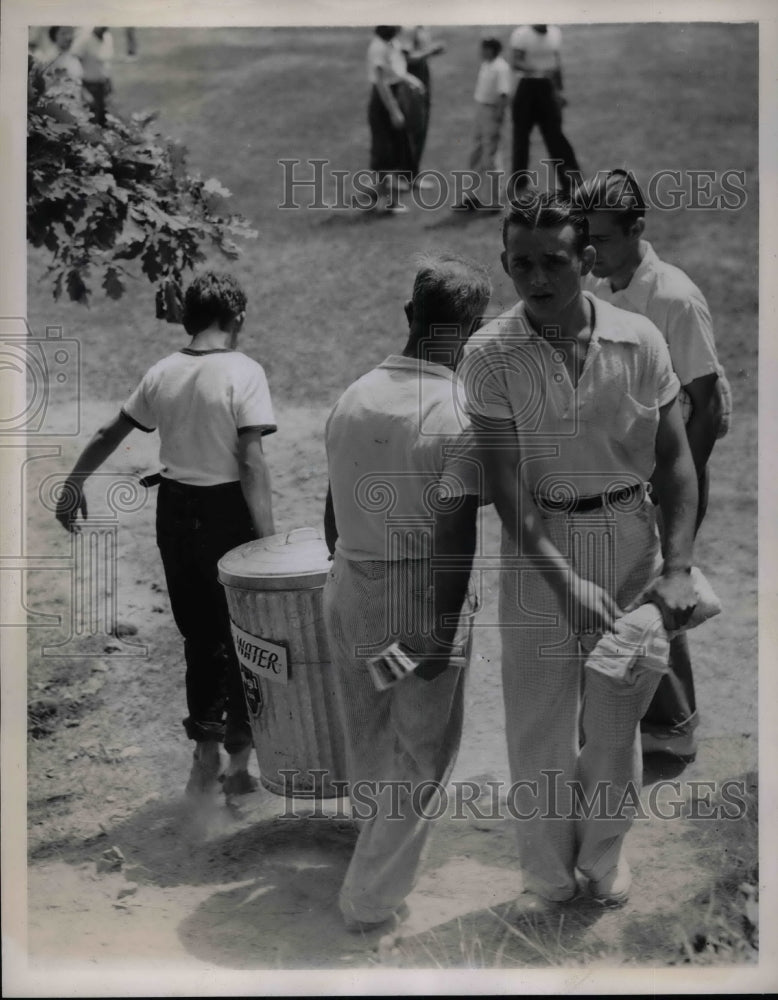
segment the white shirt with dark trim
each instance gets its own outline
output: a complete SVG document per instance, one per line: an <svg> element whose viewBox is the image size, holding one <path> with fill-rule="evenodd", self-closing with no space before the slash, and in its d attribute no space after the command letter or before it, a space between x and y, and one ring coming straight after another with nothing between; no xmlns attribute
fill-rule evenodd
<svg viewBox="0 0 778 1000"><path fill-rule="evenodd" d="M262 366L241 352L226 350L196 352L185 349L163 359L150 368L122 408L123 414L140 429L149 432L158 429L160 436L160 456L163 477L192 485L211 486L239 480L238 437L241 432L258 429L264 434L272 433L276 427L267 380Z"/></svg>
<svg viewBox="0 0 778 1000"><path fill-rule="evenodd" d="M391 561L430 557L424 542L434 521L436 495L451 498L468 494L479 495L481 486L470 425L462 407L462 393L455 373L446 366L394 354L348 387L334 407L326 424L326 447L335 518L338 530L337 551L346 559L358 561Z"/></svg>

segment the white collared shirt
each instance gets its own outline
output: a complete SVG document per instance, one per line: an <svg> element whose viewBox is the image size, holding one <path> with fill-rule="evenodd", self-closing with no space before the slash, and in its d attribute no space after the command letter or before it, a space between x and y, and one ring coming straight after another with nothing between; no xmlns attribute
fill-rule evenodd
<svg viewBox="0 0 778 1000"><path fill-rule="evenodd" d="M468 417L456 407L461 394L454 371L442 365L394 355L350 385L339 399L327 421L325 434L330 482L338 534L337 551L347 559L389 561L430 556L425 542L434 519L434 492L439 489L448 497L480 493L480 478L471 453L472 443Z"/></svg>
<svg viewBox="0 0 778 1000"><path fill-rule="evenodd" d="M614 291L608 278L598 278L588 275L584 278L584 287L598 297L619 307L648 317L666 338L675 372L684 386L704 375L722 372L716 350L711 318L707 303L701 291L682 270L659 259L649 241L640 241L644 256L626 288Z"/></svg>
<svg viewBox="0 0 778 1000"><path fill-rule="evenodd" d="M675 399L679 386L663 336L649 320L584 294L594 308L594 324L579 382L573 387L561 351L530 328L522 302L472 335L458 373L465 392L464 404L474 423L512 420L524 460L523 477L531 493L549 498L571 489L580 496L591 496L649 480L655 466L655 441L660 408Z"/></svg>
<svg viewBox="0 0 778 1000"><path fill-rule="evenodd" d="M511 94L512 84L510 68L504 57L498 56L491 60L483 60L479 69L474 96L476 102L489 105L497 105L501 95L507 95Z"/></svg>
<svg viewBox="0 0 778 1000"><path fill-rule="evenodd" d="M407 75L407 63L406 58L396 38L386 41L375 35L368 46L367 57L367 68L368 82L372 84L377 83L379 76L378 70L381 70L384 81L389 85L396 84Z"/></svg>
<svg viewBox="0 0 778 1000"><path fill-rule="evenodd" d="M524 54L525 69L519 73L519 78L542 78L547 77L558 67L558 59L561 49L561 31L557 26L549 25L545 34L537 33L530 25L517 27L513 32L510 39L510 50L521 50Z"/></svg>

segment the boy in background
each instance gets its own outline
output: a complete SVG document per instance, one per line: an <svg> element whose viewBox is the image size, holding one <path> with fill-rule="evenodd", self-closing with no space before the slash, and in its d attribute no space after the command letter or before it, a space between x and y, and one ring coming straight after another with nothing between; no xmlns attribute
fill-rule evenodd
<svg viewBox="0 0 778 1000"><path fill-rule="evenodd" d="M473 141L469 164L471 170L478 171L480 178L476 190L482 194L466 193L459 208L466 209L485 209L491 211L500 211L498 192L494 190L497 151L499 146L503 121L511 90L511 74L509 65L501 55L502 45L496 37L485 37L481 43L482 62L478 75L474 95L476 107Z"/></svg>

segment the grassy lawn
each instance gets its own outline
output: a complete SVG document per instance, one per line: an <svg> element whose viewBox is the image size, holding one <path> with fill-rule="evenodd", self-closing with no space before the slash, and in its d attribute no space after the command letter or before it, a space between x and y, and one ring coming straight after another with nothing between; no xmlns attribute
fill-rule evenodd
<svg viewBox="0 0 778 1000"><path fill-rule="evenodd" d="M284 503L294 496L297 523L318 523L327 480L321 432L328 409L348 384L405 342L403 303L410 293L416 251L447 248L473 257L490 267L495 291L489 311L496 315L515 301L512 287L500 267L500 219L492 215L465 217L416 207L400 218L373 218L349 211L281 210L284 193L281 159L327 158L331 170L357 170L368 165L365 65L369 29L231 29L139 29L140 61L115 64L116 105L122 113L158 108L160 130L188 146L190 167L218 179L233 192L231 208L247 217L260 232L235 265L214 256L213 265L231 268L249 291L249 314L241 347L264 364L279 417L290 421L268 445L280 525L286 529ZM698 657L712 704L733 706L709 724L755 732L756 666L756 530L758 310L757 26L738 24L574 25L564 29L566 92L565 130L586 173L617 166L632 168L643 183L659 170L744 171L747 200L738 211L651 211L646 234L662 257L683 267L705 293L712 311L719 352L733 387L736 424L714 453L710 511L698 547L700 565L710 569L728 611L712 624ZM30 252L28 320L37 332L54 323L81 343L83 411L95 422L124 400L152 361L186 343L183 330L154 319L154 288L141 276L119 304L95 295L90 309L52 300L45 278L46 256ZM741 882L756 876L756 827L751 818L736 828L704 832L699 849L708 853L712 891L672 914L683 946L666 961L691 964L738 962L752 954L742 926ZM433 108L424 166L445 173L467 166L480 31L478 27L436 29L448 52L433 61ZM602 959L599 943L577 954L567 938L538 937L521 925L494 946L506 966L577 964ZM639 962L647 944L638 936L604 955L610 962ZM471 933L461 945L466 965L495 965L494 952L483 958L483 942ZM142 537L128 538L128 551L141 542L153 556L151 514L144 513ZM57 532L49 514L36 510L33 521L39 537ZM429 953L394 956L400 965L428 965ZM180 696L180 677L166 679L165 697ZM534 134L531 167L546 153ZM178 642L171 623L167 654L177 656ZM668 948L665 937L656 936L657 965ZM66 442L63 461L75 455L76 441ZM490 28L507 44L509 27ZM503 152L510 139L510 122L505 127ZM168 723L171 743L181 738Z"/></svg>

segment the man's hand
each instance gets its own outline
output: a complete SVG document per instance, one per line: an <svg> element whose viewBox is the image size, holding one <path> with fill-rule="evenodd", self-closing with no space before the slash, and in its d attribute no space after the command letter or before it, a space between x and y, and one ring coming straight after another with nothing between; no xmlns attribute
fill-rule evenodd
<svg viewBox="0 0 778 1000"><path fill-rule="evenodd" d="M590 633L597 634L613 631L615 621L624 614L614 599L602 588L593 582L574 575L569 587L568 604L571 630L577 635Z"/></svg>
<svg viewBox="0 0 778 1000"><path fill-rule="evenodd" d="M413 90L421 94L425 92L426 88L422 81L411 73L404 78L408 86Z"/></svg>
<svg viewBox="0 0 778 1000"><path fill-rule="evenodd" d="M65 529L72 533L80 533L81 527L77 522L77 515L80 510L83 519L87 520L87 504L81 483L69 478L63 483L55 513L56 518Z"/></svg>
<svg viewBox="0 0 778 1000"><path fill-rule="evenodd" d="M685 570L676 570L662 574L649 588L644 595L645 600L656 604L662 613L664 627L671 632L680 629L687 623L697 603L697 597L690 573Z"/></svg>

